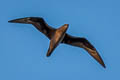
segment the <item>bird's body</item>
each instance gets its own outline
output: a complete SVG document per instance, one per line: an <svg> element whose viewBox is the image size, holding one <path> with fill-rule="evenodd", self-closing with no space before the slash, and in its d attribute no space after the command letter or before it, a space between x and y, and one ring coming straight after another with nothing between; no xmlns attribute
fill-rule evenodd
<svg viewBox="0 0 120 80"><path fill-rule="evenodd" d="M57 29L54 28L50 26L45 22L43 18L39 17L28 17L26 18L22 18L8 21L14 23L22 23L31 24L33 25L41 32L51 40L50 43L49 50L48 48L47 56L50 56L51 54L57 46L61 43L70 45L82 48L84 49L96 60L105 68L105 65L102 59L95 48L93 46L88 40L84 38L76 37L70 35L66 33L67 30L69 25L67 24L66 24L61 27Z"/></svg>

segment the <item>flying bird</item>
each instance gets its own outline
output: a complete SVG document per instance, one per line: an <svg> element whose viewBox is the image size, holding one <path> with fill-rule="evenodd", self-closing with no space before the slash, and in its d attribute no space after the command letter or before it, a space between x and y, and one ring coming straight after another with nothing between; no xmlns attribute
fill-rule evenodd
<svg viewBox="0 0 120 80"><path fill-rule="evenodd" d="M52 27L47 24L43 18L39 17L24 17L26 18L21 18L8 21L8 22L13 23L19 23L28 24L32 24L37 29L41 32L47 37L50 39L50 43L48 51L46 57L47 55L47 57L51 55L54 50L58 45L62 43L63 44L67 44L73 46L82 48L86 50L93 58L105 68L106 68L106 67L101 57L95 48L86 38L71 36L70 34L66 33L67 30L69 25L68 24L64 24L64 25L57 29Z"/></svg>

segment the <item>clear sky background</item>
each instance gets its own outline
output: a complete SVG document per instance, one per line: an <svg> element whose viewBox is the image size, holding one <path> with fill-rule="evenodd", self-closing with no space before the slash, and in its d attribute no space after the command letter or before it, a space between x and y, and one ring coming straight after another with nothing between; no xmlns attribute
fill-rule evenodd
<svg viewBox="0 0 120 80"><path fill-rule="evenodd" d="M1 0L0 3L0 80L120 80L120 24L120 0ZM80 48L70 46L62 44L58 47L56 49L53 53L49 58L46 57L46 53L49 46L49 40L41 33L37 30L31 25L27 24L12 24L8 23L8 20L19 18L28 17L30 16L35 16L42 17L46 20L49 25L55 27L53 28L57 28L65 24L69 24L69 28L66 32L75 36L86 37L96 48L105 62L107 68L105 69L100 65L84 50Z"/></svg>

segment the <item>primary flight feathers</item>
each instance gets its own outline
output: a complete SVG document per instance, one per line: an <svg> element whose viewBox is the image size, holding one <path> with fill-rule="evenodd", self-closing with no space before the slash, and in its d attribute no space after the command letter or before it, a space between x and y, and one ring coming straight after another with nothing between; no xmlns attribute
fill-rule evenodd
<svg viewBox="0 0 120 80"><path fill-rule="evenodd" d="M51 54L57 46L61 43L62 43L78 47L85 49L92 57L96 60L105 68L105 65L102 59L94 47L88 40L84 38L76 37L70 35L66 33L67 30L69 25L67 24L65 24L61 27L57 29L54 28L50 26L45 22L43 18L39 17L24 17L26 18L22 18L8 21L8 22L13 23L21 23L30 24L34 25L37 29L50 39L50 44L47 54L47 56L50 56Z"/></svg>

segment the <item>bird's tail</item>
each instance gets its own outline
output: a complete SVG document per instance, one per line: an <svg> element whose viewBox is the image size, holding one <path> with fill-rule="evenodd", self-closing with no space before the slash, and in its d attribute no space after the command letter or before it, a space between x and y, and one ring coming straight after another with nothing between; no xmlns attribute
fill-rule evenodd
<svg viewBox="0 0 120 80"><path fill-rule="evenodd" d="M67 30L69 25L68 24L64 24L64 25L57 29L56 30L53 37L51 38L49 47L46 57L47 55L47 57L51 55L51 54L54 50L59 44L59 42L60 44L63 39L65 35L66 31Z"/></svg>

